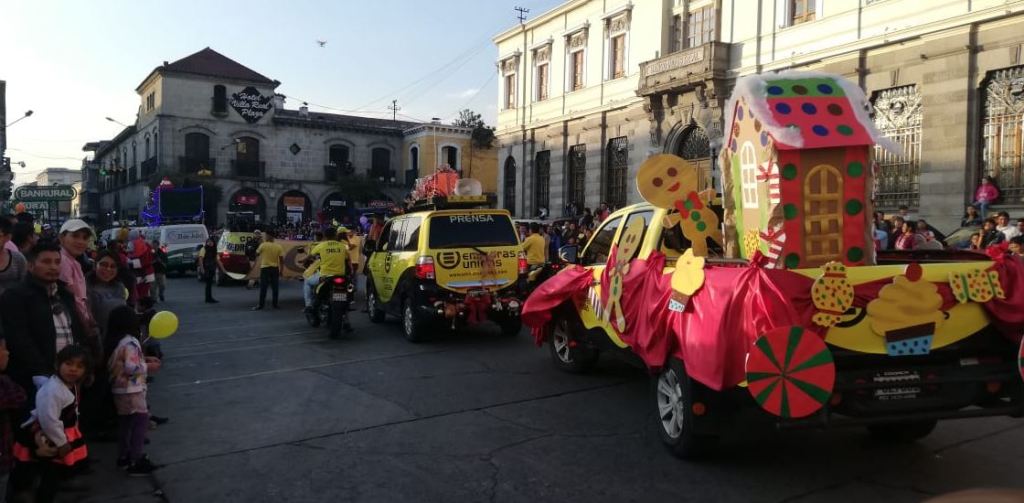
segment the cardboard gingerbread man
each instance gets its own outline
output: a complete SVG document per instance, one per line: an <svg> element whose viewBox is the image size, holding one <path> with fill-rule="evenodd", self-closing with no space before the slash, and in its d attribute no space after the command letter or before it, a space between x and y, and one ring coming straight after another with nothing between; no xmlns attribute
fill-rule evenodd
<svg viewBox="0 0 1024 503"><path fill-rule="evenodd" d="M623 281L630 268L630 262L640 247L645 228L645 221L641 218L635 218L628 223L619 240L619 245L615 254L614 263L610 264L609 280L607 300L603 310L603 320L609 323L620 333L626 330L625 319L621 304L621 298L623 291Z"/></svg>
<svg viewBox="0 0 1024 503"><path fill-rule="evenodd" d="M707 241L709 237L719 245L723 244L718 216L710 209L709 202L713 194L712 190L697 192L698 171L696 166L681 158L670 154L659 154L649 158L640 166L637 176L638 190L643 198L656 207L667 209L675 209L679 212L667 216L663 226L667 228L680 224L685 237L690 241L695 256L708 256Z"/></svg>

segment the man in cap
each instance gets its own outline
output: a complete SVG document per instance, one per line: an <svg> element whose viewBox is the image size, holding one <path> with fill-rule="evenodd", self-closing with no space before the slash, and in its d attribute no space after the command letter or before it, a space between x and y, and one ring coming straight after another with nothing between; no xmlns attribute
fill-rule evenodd
<svg viewBox="0 0 1024 503"><path fill-rule="evenodd" d="M59 236L61 246L60 279L72 294L74 299L76 312L90 331L96 328L87 299L87 289L84 274L79 259L87 251L90 240L95 236L92 229L85 221L78 219L70 219L61 226Z"/></svg>

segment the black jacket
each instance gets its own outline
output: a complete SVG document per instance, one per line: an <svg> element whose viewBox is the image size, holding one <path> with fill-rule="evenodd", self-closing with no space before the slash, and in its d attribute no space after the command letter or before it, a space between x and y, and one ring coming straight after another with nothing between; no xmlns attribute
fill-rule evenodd
<svg viewBox="0 0 1024 503"><path fill-rule="evenodd" d="M39 375L48 376L55 372L56 346L56 333L53 323L53 315L47 287L29 275L23 283L6 290L0 299L0 316L10 357L7 373L26 390L35 390L31 377ZM70 314L72 325L72 336L75 343L83 344L87 342L85 327L76 312L73 295L66 289L63 283L58 282L57 295L63 305L65 312Z"/></svg>

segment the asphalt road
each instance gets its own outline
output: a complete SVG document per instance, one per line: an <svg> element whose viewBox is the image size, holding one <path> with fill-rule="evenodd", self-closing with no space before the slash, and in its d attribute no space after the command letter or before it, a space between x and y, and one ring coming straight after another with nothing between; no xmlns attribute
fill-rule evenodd
<svg viewBox="0 0 1024 503"><path fill-rule="evenodd" d="M309 328L300 314L300 285L290 282L282 292L282 309L250 313L257 292L237 287L216 289L221 305L203 305L201 286L192 278L171 280L167 307L181 318L180 332L166 341L164 367L150 391L153 412L173 419L151 435L150 457L165 465L144 485L118 492L119 501L159 501L152 489L170 502L356 501L375 502L575 501L916 502L940 493L980 486L1020 486L1024 457L1024 421L1005 418L945 422L926 440L912 445L883 445L870 440L863 430L779 431L757 422L736 427L713 458L698 464L677 460L661 447L654 429L646 375L620 362L604 361L595 373L579 377L554 370L546 349L536 348L525 331L515 339L502 338L492 325L422 344L406 343L395 320L373 326L363 313L354 313L355 336L345 341L328 340L326 330Z"/></svg>

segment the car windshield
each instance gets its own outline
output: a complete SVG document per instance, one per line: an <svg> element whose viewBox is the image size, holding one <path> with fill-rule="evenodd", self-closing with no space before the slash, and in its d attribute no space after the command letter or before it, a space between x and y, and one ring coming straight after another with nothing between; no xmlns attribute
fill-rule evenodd
<svg viewBox="0 0 1024 503"><path fill-rule="evenodd" d="M519 243L510 219L506 215L498 214L463 214L461 215L439 215L431 218L429 240L429 247L433 249L446 248L462 248L488 246L514 246Z"/></svg>

